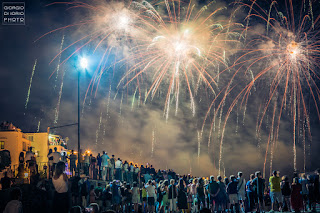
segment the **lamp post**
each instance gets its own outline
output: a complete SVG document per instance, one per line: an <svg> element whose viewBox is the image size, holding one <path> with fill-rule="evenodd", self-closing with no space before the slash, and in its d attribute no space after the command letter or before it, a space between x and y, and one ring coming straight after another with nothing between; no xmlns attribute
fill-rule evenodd
<svg viewBox="0 0 320 213"><path fill-rule="evenodd" d="M80 149L80 71L78 71L78 77L77 79L78 83L77 87L78 85L78 175L80 178L80 156L81 158ZM81 68L85 70L86 70L87 66L88 66L88 62L86 58L81 58L80 63Z"/></svg>

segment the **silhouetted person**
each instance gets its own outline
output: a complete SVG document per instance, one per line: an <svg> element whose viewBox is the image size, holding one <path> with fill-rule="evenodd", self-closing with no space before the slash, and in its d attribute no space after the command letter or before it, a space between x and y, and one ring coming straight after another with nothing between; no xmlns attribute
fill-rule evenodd
<svg viewBox="0 0 320 213"><path fill-rule="evenodd" d="M24 152L20 152L19 159L18 175L18 178L23 178L24 176Z"/></svg>
<svg viewBox="0 0 320 213"><path fill-rule="evenodd" d="M77 157L74 153L74 151L73 149L69 158L70 162L70 170L72 177L74 173L72 172L76 172L76 163Z"/></svg>
<svg viewBox="0 0 320 213"><path fill-rule="evenodd" d="M254 196L255 194L255 199L257 207L257 212L261 212L264 211L264 202L263 198L265 186L265 179L262 178L262 175L260 171L256 171L255 174L256 178L252 180L252 184L255 190L253 191L255 191Z"/></svg>
<svg viewBox="0 0 320 213"><path fill-rule="evenodd" d="M1 180L2 191L3 190L10 188L11 184L11 180L7 175L7 171L6 173L5 171L4 176Z"/></svg>
<svg viewBox="0 0 320 213"><path fill-rule="evenodd" d="M57 152L57 147L54 147L54 152L52 152L51 148L49 151L48 157L49 159L49 163L51 160L52 164L52 171L56 170L55 169L56 164L60 161L61 157L61 153L59 152ZM51 149L51 153L50 152Z"/></svg>
<svg viewBox="0 0 320 213"><path fill-rule="evenodd" d="M25 158L26 163L30 164L32 160L33 162L34 160L35 154L33 153L32 148L33 147L29 147L29 149L26 153Z"/></svg>
<svg viewBox="0 0 320 213"><path fill-rule="evenodd" d="M22 196L21 190L19 188L15 188L10 192L11 201L8 203L7 204L3 213L22 213L23 211L22 206L22 202L20 201Z"/></svg>

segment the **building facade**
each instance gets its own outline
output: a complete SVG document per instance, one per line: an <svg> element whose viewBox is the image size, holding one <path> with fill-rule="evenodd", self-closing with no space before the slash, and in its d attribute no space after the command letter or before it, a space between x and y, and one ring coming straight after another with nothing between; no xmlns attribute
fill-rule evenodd
<svg viewBox="0 0 320 213"><path fill-rule="evenodd" d="M23 133L20 128L16 128L12 123L4 122L0 125L0 151L4 150L8 150L10 152L11 160L11 168L17 168L19 164L19 158L20 152L24 152L24 156L30 147L32 147L35 154L37 163L40 167L39 166L40 171L44 165L47 165L48 161L48 153L51 148L53 152L55 147L57 147L57 151L63 153L63 152L68 153L66 141L59 135L48 134L50 132L30 133Z"/></svg>
<svg viewBox="0 0 320 213"><path fill-rule="evenodd" d="M60 135L56 135L50 134L46 132L42 132L40 133L26 133L26 134L31 142L31 146L32 146L36 156L37 162L38 163L44 164L48 162L48 158L47 158L50 148L54 153L54 148L57 147L57 151L61 153L66 152L67 154L67 148L66 143Z"/></svg>
<svg viewBox="0 0 320 213"><path fill-rule="evenodd" d="M33 147L33 151L35 154L37 163L47 163L48 161L47 154L48 156L49 146L49 142L48 137L49 139L49 134L46 132L42 132L40 133L26 133L26 134L31 142L31 146Z"/></svg>
<svg viewBox="0 0 320 213"><path fill-rule="evenodd" d="M11 165L14 167L19 165L19 156L20 152L24 152L24 155L31 145L31 141L29 140L27 135L20 130L22 129L17 128L10 123L8 126L2 124L0 127L0 151L4 150L8 150L10 152L11 160Z"/></svg>

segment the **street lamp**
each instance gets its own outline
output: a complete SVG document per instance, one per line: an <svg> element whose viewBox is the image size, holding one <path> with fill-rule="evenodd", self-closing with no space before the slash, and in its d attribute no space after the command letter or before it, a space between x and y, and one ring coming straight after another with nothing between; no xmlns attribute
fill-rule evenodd
<svg viewBox="0 0 320 213"><path fill-rule="evenodd" d="M88 60L85 58L81 58L80 63L81 67L84 69L86 69L88 66Z"/></svg>
<svg viewBox="0 0 320 213"><path fill-rule="evenodd" d="M78 74L78 105L78 174L80 178L80 176L80 145L80 73L81 73L79 69ZM86 70L88 66L88 60L85 58L81 58L80 61L80 65L83 70Z"/></svg>

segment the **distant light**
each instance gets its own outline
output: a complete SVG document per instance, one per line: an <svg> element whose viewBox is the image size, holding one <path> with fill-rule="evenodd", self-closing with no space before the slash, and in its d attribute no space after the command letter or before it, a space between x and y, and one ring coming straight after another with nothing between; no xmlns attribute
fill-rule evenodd
<svg viewBox="0 0 320 213"><path fill-rule="evenodd" d="M28 178L29 174L28 173L24 173L24 177L27 178Z"/></svg>
<svg viewBox="0 0 320 213"><path fill-rule="evenodd" d="M80 63L81 67L84 69L86 69L88 66L88 60L85 58L81 58Z"/></svg>

